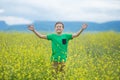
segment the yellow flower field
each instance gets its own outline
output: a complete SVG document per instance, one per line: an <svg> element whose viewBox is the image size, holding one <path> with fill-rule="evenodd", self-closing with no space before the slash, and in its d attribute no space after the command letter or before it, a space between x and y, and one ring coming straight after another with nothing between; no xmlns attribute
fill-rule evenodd
<svg viewBox="0 0 120 80"><path fill-rule="evenodd" d="M120 60L120 33L112 32L100 32L98 33L84 33L79 36L79 37L74 39L69 42L68 53L68 57L65 70L66 72L65 76L65 80L119 80L120 78L120 64L119 66ZM51 72L51 65L50 61L51 51L51 42L46 40L41 39L36 36L32 33L22 33L14 32L10 33L0 32L0 80L53 80L53 78ZM58 80L62 80L59 77Z"/></svg>

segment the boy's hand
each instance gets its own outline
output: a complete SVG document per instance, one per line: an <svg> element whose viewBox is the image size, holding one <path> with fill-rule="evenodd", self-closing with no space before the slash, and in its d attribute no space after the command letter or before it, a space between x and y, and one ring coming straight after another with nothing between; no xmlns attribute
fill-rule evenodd
<svg viewBox="0 0 120 80"><path fill-rule="evenodd" d="M88 25L87 24L83 24L82 27L83 30L87 28Z"/></svg>
<svg viewBox="0 0 120 80"><path fill-rule="evenodd" d="M29 25L28 28L29 30L34 31L35 29L34 30L34 25Z"/></svg>

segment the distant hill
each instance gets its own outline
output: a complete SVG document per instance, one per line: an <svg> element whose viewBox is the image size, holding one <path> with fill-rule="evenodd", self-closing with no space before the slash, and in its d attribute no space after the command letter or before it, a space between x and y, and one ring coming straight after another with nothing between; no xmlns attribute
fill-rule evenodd
<svg viewBox="0 0 120 80"><path fill-rule="evenodd" d="M78 31L81 27L81 26L84 22L87 23L88 25L88 29L87 27L86 31L112 31L110 30L120 32L120 21L114 21L102 23L88 22L83 21L85 22L73 21L66 21L64 22L63 22L65 27L64 31L67 32L74 32ZM57 22L53 21L36 21L33 23L36 29L36 30L40 31L49 32L53 32L54 30L54 24ZM0 21L0 31L30 31L27 29L27 25L26 24L18 25L7 25L4 21Z"/></svg>
<svg viewBox="0 0 120 80"><path fill-rule="evenodd" d="M5 30L9 27L8 26L4 21L0 21L0 30Z"/></svg>

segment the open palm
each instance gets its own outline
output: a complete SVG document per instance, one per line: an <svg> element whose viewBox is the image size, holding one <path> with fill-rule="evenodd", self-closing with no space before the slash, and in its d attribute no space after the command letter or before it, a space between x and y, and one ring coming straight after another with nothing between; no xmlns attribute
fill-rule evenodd
<svg viewBox="0 0 120 80"><path fill-rule="evenodd" d="M34 26L33 25L29 25L28 28L29 30L34 31Z"/></svg>
<svg viewBox="0 0 120 80"><path fill-rule="evenodd" d="M82 29L86 29L88 25L87 24L83 24L82 27Z"/></svg>

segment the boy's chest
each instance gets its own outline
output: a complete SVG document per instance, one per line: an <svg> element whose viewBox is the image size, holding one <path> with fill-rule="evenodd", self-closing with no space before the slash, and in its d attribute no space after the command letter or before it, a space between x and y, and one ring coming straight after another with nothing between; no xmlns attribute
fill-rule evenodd
<svg viewBox="0 0 120 80"><path fill-rule="evenodd" d="M63 45L67 44L68 41L66 36L58 36L54 37L53 41L54 43Z"/></svg>

